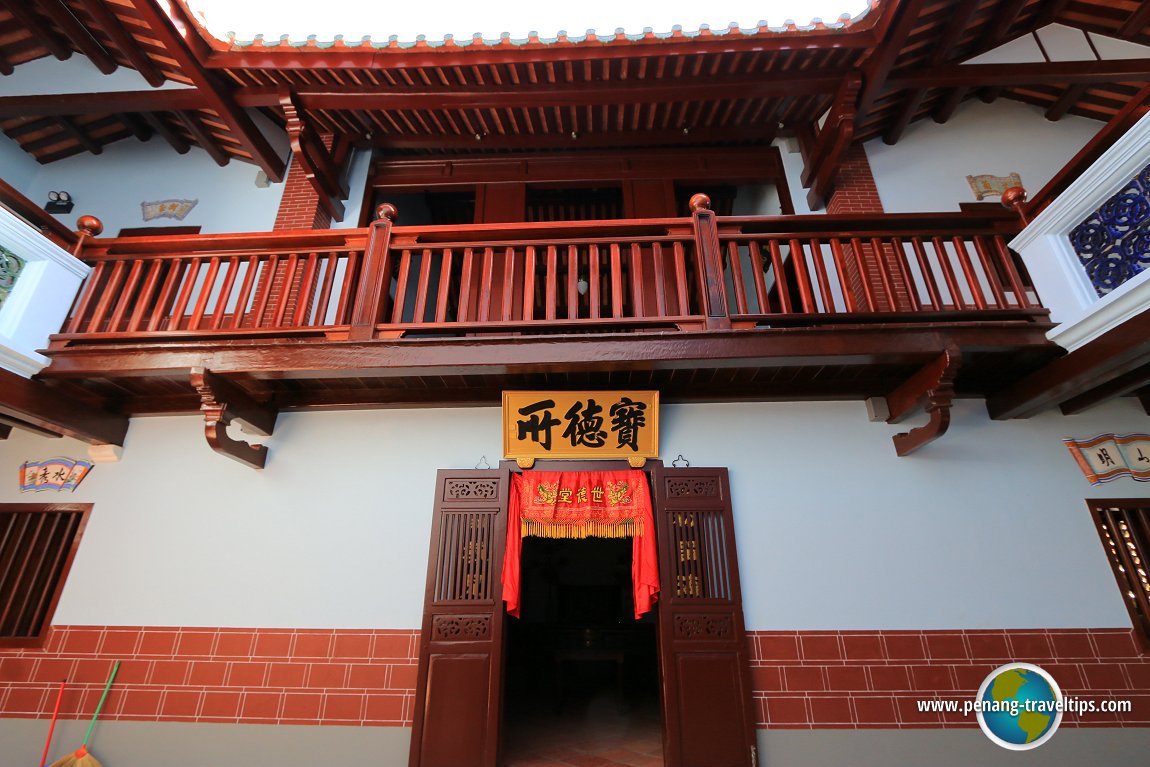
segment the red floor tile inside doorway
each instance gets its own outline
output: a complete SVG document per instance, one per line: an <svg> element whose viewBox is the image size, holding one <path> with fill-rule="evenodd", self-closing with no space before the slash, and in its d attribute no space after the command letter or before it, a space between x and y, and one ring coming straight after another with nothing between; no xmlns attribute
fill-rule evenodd
<svg viewBox="0 0 1150 767"><path fill-rule="evenodd" d="M560 711L537 711L510 719L507 723L502 763L502 767L663 767L660 717L657 702L623 703L614 695L601 693L584 699L566 700Z"/></svg>

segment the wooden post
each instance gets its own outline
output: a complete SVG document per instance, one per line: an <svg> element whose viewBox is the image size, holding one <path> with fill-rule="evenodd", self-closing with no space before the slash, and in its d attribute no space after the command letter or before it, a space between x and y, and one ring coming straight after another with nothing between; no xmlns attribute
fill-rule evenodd
<svg viewBox="0 0 1150 767"><path fill-rule="evenodd" d="M95 216L86 215L80 217L77 221L78 230L76 233L77 239L72 252L76 258L81 258L81 252L87 240L99 236L103 231L103 223Z"/></svg>
<svg viewBox="0 0 1150 767"><path fill-rule="evenodd" d="M711 200L707 195L700 193L692 196L689 201L689 207L692 213L692 222L696 248L699 278L702 282L702 295L707 329L731 329L725 294L722 255L715 214L710 209Z"/></svg>
<svg viewBox="0 0 1150 767"><path fill-rule="evenodd" d="M380 317L384 300L388 294L391 276L390 239L393 223L397 216L397 208L388 202L378 206L367 242L358 285L351 315L351 325L348 336L349 340L369 340L373 338L376 324Z"/></svg>
<svg viewBox="0 0 1150 767"><path fill-rule="evenodd" d="M1029 220L1025 210L1025 203L1027 199L1027 192L1023 187L1017 186L1013 186L1004 190L1000 199L1003 206L1009 209L1013 209L1018 215L1024 228L1029 225Z"/></svg>

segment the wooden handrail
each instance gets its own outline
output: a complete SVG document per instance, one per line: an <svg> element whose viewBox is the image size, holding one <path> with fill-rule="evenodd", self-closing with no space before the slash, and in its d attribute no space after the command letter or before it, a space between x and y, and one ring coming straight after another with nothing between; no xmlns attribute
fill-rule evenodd
<svg viewBox="0 0 1150 767"><path fill-rule="evenodd" d="M360 341L422 333L496 333L657 329L695 330L874 322L876 315L913 321L952 315L967 322L971 312L1032 322L1041 308L1024 272L1004 243L1019 221L1008 212L831 216L717 217L697 195L689 218L407 227L395 226L395 208L384 204L382 217L366 229L91 239L84 243L82 256L94 268L57 344L117 339L151 342L166 333L183 338L299 336Z"/></svg>

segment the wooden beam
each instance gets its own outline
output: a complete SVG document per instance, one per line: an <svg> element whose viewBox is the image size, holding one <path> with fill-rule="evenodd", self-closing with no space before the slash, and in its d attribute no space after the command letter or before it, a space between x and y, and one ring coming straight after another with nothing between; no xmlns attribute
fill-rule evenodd
<svg viewBox="0 0 1150 767"><path fill-rule="evenodd" d="M97 155L102 153L102 145L90 136L78 126L68 116L59 116L54 119L65 133L71 137L89 152Z"/></svg>
<svg viewBox="0 0 1150 767"><path fill-rule="evenodd" d="M122 445L128 426L128 418L111 412L96 404L81 401L67 393L53 390L41 381L27 379L0 368L0 414L61 435L72 437L91 444L111 444Z"/></svg>
<svg viewBox="0 0 1150 767"><path fill-rule="evenodd" d="M43 10L70 41L104 74L110 74L118 68L118 63L91 33L88 28L79 22L68 7L60 0L43 0L37 5Z"/></svg>
<svg viewBox="0 0 1150 767"><path fill-rule="evenodd" d="M945 352L923 368L885 397L888 412L887 423L899 423L919 408L923 408L930 418L929 423L892 437L898 456L906 456L943 435L949 426L951 403L955 393L953 384L963 358L957 346L948 346Z"/></svg>
<svg viewBox="0 0 1150 767"><path fill-rule="evenodd" d="M1137 35L1148 25L1150 25L1150 3L1140 2L1135 8L1127 19L1118 30L1117 37L1130 40Z"/></svg>
<svg viewBox="0 0 1150 767"><path fill-rule="evenodd" d="M975 10L979 7L980 0L964 0L951 17L941 38L935 47L929 61L929 66L936 67L948 60L955 46L965 31ZM883 135L883 142L889 145L895 145L902 134L913 120L927 93L927 89L915 89L908 95L898 116Z"/></svg>
<svg viewBox="0 0 1150 767"><path fill-rule="evenodd" d="M786 77L765 77L758 75L717 78L684 83L642 79L605 83L597 81L584 83L506 86L478 86L431 88L396 88L384 86L312 86L292 89L298 105L307 110L400 110L562 107L571 106L708 101L791 96L798 90L804 94L833 93L853 70L845 69L788 73ZM264 87L247 87L235 93L237 104L247 107L279 107L280 90Z"/></svg>
<svg viewBox="0 0 1150 767"><path fill-rule="evenodd" d="M856 74L843 79L830 113L823 125L817 132L805 156L805 163L800 182L809 189L807 199L812 210L822 207L832 187L843 157L853 141L857 113L856 104L862 84L861 77Z"/></svg>
<svg viewBox="0 0 1150 767"><path fill-rule="evenodd" d="M135 70L153 87L158 87L164 83L166 79L143 50L137 41L126 30L104 0L81 0L81 5L110 38L112 42L127 59Z"/></svg>
<svg viewBox="0 0 1150 767"><path fill-rule="evenodd" d="M0 75L5 76L13 74L14 70L13 66L9 60L0 51Z"/></svg>
<svg viewBox="0 0 1150 767"><path fill-rule="evenodd" d="M130 112L134 113L161 112L189 109L209 108L209 101L195 88L181 88L150 91L133 91L0 97L0 119L30 116L66 116Z"/></svg>
<svg viewBox="0 0 1150 767"><path fill-rule="evenodd" d="M178 111L176 113L201 148L205 150L214 161L220 166L226 166L231 158L227 155L202 124L195 113L187 111Z"/></svg>
<svg viewBox="0 0 1150 767"><path fill-rule="evenodd" d="M242 147L271 180L278 182L284 179L285 161L274 150L247 113L234 100L231 92L214 74L207 71L192 52L171 19L161 11L155 0L130 0L131 5L165 50L175 60L182 71L208 99L210 106L230 128ZM190 28L194 26L188 18L183 22ZM179 10L178 4L173 6L174 12Z"/></svg>
<svg viewBox="0 0 1150 767"><path fill-rule="evenodd" d="M1077 102L1089 86L1085 84L1080 83L1072 85L1065 89L1056 102L1047 109L1044 115L1047 120L1056 121L1062 118Z"/></svg>
<svg viewBox="0 0 1150 767"><path fill-rule="evenodd" d="M151 139L154 134L154 129L139 116L132 113L121 113L116 116L128 129L138 141L145 142Z"/></svg>
<svg viewBox="0 0 1150 767"><path fill-rule="evenodd" d="M905 0L896 4L895 12L897 16L893 22L892 30L876 49L877 53L864 66L865 86L859 99L858 115L868 115L877 99L887 87L887 80L911 32L918 22L926 0Z"/></svg>
<svg viewBox="0 0 1150 767"><path fill-rule="evenodd" d="M1059 358L1037 371L988 398L987 409L992 419L1026 418L1080 396L1150 363L1150 311L1146 311L1122 323L1067 355Z"/></svg>
<svg viewBox="0 0 1150 767"><path fill-rule="evenodd" d="M8 439L11 433L12 426L5 424L0 425L0 440L4 440Z"/></svg>
<svg viewBox="0 0 1150 767"><path fill-rule="evenodd" d="M767 144L778 134L776 125L759 125L741 128L667 129L648 131L632 131L628 130L588 133L580 133L575 138L566 133L554 133L523 135L482 134L478 139L473 135L384 134L374 136L371 146L394 149L451 149L481 151L500 149L528 150L635 147L678 146L743 143Z"/></svg>
<svg viewBox="0 0 1150 767"><path fill-rule="evenodd" d="M335 221L342 221L344 216L343 200L347 199L349 192L347 185L343 178L344 169L335 163L332 153L322 142L311 124L307 121L299 101L288 91L280 96L280 104L286 119L289 140L297 170L303 172L316 193L319 204Z"/></svg>
<svg viewBox="0 0 1150 767"><path fill-rule="evenodd" d="M142 119L147 123L179 154L185 154L190 150L190 145L184 138L173 131L158 113L145 112L141 114Z"/></svg>
<svg viewBox="0 0 1150 767"><path fill-rule="evenodd" d="M1072 415L1081 413L1091 408L1116 398L1134 394L1150 385L1150 363L1127 373L1117 376L1109 381L1061 403L1059 407L1063 415Z"/></svg>
<svg viewBox="0 0 1150 767"><path fill-rule="evenodd" d="M205 436L213 450L253 468L263 469L269 449L264 445L255 445L234 439L227 434L227 427L233 421L242 421L245 429L266 436L273 432L277 414L276 410L258 402L236 384L204 368L193 368L190 372L190 383L201 398L201 410L205 418Z"/></svg>
<svg viewBox="0 0 1150 767"><path fill-rule="evenodd" d="M978 87L1008 87L1024 85L1038 85L1083 84L1150 81L1150 59L1115 59L1060 62L1043 62L1008 64L960 64L929 68L903 73L891 78L889 84L891 88Z"/></svg>
<svg viewBox="0 0 1150 767"><path fill-rule="evenodd" d="M1009 32L1017 20L1023 9L1030 0L1007 0L1004 6L998 10L984 39L983 48L987 50L994 48L1006 40Z"/></svg>
<svg viewBox="0 0 1150 767"><path fill-rule="evenodd" d="M0 4L6 7L13 16L19 25L24 27L35 37L37 42L43 44L56 59L65 60L70 58L73 52L65 40L61 39L44 21L34 10L34 5L26 0L0 0Z"/></svg>

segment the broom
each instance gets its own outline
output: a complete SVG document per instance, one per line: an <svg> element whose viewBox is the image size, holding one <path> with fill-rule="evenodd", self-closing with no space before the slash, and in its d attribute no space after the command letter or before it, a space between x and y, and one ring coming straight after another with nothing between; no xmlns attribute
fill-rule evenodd
<svg viewBox="0 0 1150 767"><path fill-rule="evenodd" d="M65 679L60 684L51 721L43 754L39 763L42 767L46 767L49 752L54 731L56 725L67 680Z"/></svg>
<svg viewBox="0 0 1150 767"><path fill-rule="evenodd" d="M98 717L121 662L117 661L112 670L81 745L76 751L54 762L50 767L101 767L101 763L87 751L87 745Z"/></svg>

